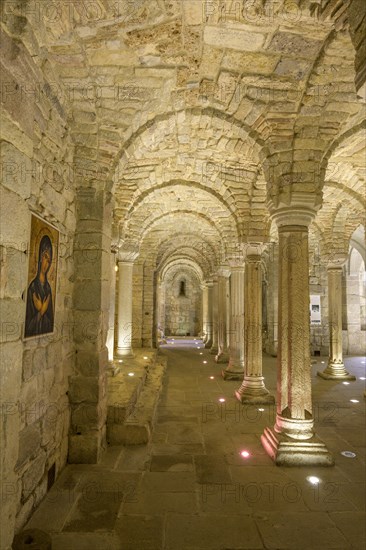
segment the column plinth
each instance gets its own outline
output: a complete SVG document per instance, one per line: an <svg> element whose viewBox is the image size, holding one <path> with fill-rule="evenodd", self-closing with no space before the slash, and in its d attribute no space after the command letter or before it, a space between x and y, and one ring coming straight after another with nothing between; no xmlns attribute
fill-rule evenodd
<svg viewBox="0 0 366 550"><path fill-rule="evenodd" d="M342 336L342 265L328 267L328 300L329 322L329 355L327 367L324 371L318 371L317 375L326 380L354 380L357 378L350 374L345 368L343 361Z"/></svg>
<svg viewBox="0 0 366 550"><path fill-rule="evenodd" d="M293 209L285 207L274 213L274 218L278 226L279 240L279 297L278 302L279 312L279 335L277 365L278 376L277 389L277 409L275 428L266 428L261 438L262 444L267 452L278 465L297 466L305 466L316 465L329 466L334 464L333 458L322 441L316 436L313 430L314 421L312 412L310 344L309 292L308 227L314 215L314 210L305 207Z"/></svg>

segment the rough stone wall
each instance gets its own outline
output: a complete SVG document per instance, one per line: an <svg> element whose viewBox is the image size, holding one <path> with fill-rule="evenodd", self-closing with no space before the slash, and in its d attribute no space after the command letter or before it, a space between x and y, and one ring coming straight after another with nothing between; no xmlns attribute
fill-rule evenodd
<svg viewBox="0 0 366 550"><path fill-rule="evenodd" d="M1 430L2 453L1 459L2 497L1 530L1 549L11 544L14 530L19 530L47 491L47 473L54 464L57 477L67 460L69 422L68 379L74 359L72 306L73 278L73 239L75 228L73 177L73 148L68 131L66 108L53 90L60 89L58 81L47 60L34 55L21 41L12 40L6 32L2 31L2 50L1 65L2 83L1 106L1 325L1 395L2 407ZM55 329L53 334L23 340L27 285L31 210L52 224L60 231L55 312Z"/></svg>
<svg viewBox="0 0 366 550"><path fill-rule="evenodd" d="M181 336L192 335L197 335L200 330L202 318L201 305L202 293L198 279L193 273L187 270L178 270L167 284L165 308L165 329L166 335L174 335ZM181 280L185 280L185 296L180 296L180 284Z"/></svg>

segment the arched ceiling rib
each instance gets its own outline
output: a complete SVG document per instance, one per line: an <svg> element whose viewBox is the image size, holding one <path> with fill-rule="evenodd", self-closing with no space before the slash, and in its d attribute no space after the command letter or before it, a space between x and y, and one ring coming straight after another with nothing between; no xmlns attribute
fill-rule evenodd
<svg viewBox="0 0 366 550"><path fill-rule="evenodd" d="M40 22L35 13L23 9L23 2L4 1L4 29L23 42L36 62L53 68L50 74L59 76L53 86L57 99L68 113L75 148L74 165L85 169L80 175L81 184L90 185L90 171L96 171L99 182L114 189L116 224L120 226L123 238L139 241L145 257L159 263L176 253L169 244L177 232L210 243L207 262L196 255L205 274L219 260L223 251L246 235L266 235L269 231L265 176L271 194L279 193L278 179L288 186L288 175L299 174L298 188L320 195L324 170L323 205L315 221L320 231L326 233L329 226L333 229L340 203L348 209L344 225L348 234L354 221L362 219L365 194L365 151L364 114L355 94L354 77L354 49L344 23L346 17L339 13L325 15L322 5L314 9L314 1L278 2L274 0L243 2L183 0L97 0L91 3L60 2L57 20L45 17ZM187 250L179 243L182 257L189 258ZM21 25L16 25L17 17L23 17Z"/></svg>

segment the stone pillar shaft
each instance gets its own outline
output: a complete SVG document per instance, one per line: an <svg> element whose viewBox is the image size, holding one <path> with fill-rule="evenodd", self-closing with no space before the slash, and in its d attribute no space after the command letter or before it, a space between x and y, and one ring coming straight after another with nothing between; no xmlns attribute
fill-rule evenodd
<svg viewBox="0 0 366 550"><path fill-rule="evenodd" d="M264 384L264 378L262 372L262 282L261 253L262 247L259 245L249 247L245 262L245 328L244 332L245 338L245 371L244 378L241 388L236 392L236 396L241 402L264 403L274 403L274 397L270 395Z"/></svg>
<svg viewBox="0 0 366 550"><path fill-rule="evenodd" d="M118 262L119 274L118 315L118 331L117 354L120 357L132 355L132 286L133 262L120 261Z"/></svg>
<svg viewBox="0 0 366 550"><path fill-rule="evenodd" d="M229 358L227 342L227 306L228 308L227 299L227 278L229 274L228 270L221 270L218 277L218 352L215 358L216 363L228 362Z"/></svg>
<svg viewBox="0 0 366 550"><path fill-rule="evenodd" d="M206 323L207 337L205 343L205 348L211 348L213 340L213 318L212 320L213 312L213 285L212 281L208 281L207 283L207 325Z"/></svg>
<svg viewBox="0 0 366 550"><path fill-rule="evenodd" d="M334 380L355 380L355 376L350 375L346 370L343 361L342 336L342 266L332 266L327 269L328 277L328 305L329 327L329 353L328 364L326 368L323 372L318 372L319 376L325 379Z"/></svg>
<svg viewBox="0 0 366 550"><path fill-rule="evenodd" d="M208 313L208 288L206 284L204 283L201 288L202 288L202 332L203 342L206 343L207 339L207 335Z"/></svg>
<svg viewBox="0 0 366 550"><path fill-rule="evenodd" d="M330 346L329 361L332 363L338 363L343 364L342 341L342 267L328 269L328 301Z"/></svg>
<svg viewBox="0 0 366 550"><path fill-rule="evenodd" d="M229 346L230 352L229 365L222 373L223 379L235 379L239 380L243 378L244 374L244 265L234 265L231 267L230 290L231 311L230 330L230 342Z"/></svg>
<svg viewBox="0 0 366 550"><path fill-rule="evenodd" d="M212 346L210 349L210 354L216 355L218 351L218 281L214 279L212 289Z"/></svg>
<svg viewBox="0 0 366 550"><path fill-rule="evenodd" d="M109 324L106 343L108 351L108 360L113 362L114 356L114 342L115 320L115 312L116 290L116 265L115 252L112 251L110 261L110 275L111 279L110 284L111 284L110 291L110 299L109 320Z"/></svg>
<svg viewBox="0 0 366 550"><path fill-rule="evenodd" d="M278 382L279 392L277 406L277 418L275 430L279 432L283 431L299 439L306 439L312 436L313 422L312 413L311 390L310 353L309 346L310 336L309 313L309 279L308 256L308 226L284 226L279 228L279 341L278 364Z"/></svg>
<svg viewBox="0 0 366 550"><path fill-rule="evenodd" d="M273 430L266 428L262 437L262 443L269 455L280 465L333 465L333 459L323 443L314 435L313 426L311 387L310 337L309 299L309 279L308 226L313 216L310 210L284 214L279 214L277 221L279 236L279 339L277 363L278 370L276 423ZM296 225L298 219L304 223Z"/></svg>

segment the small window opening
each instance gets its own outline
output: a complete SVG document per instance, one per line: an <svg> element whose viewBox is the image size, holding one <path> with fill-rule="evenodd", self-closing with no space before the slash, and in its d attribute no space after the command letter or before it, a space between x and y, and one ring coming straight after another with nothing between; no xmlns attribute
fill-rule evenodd
<svg viewBox="0 0 366 550"><path fill-rule="evenodd" d="M179 296L186 296L186 291L185 282L183 279L181 282L180 280L180 285Z"/></svg>

